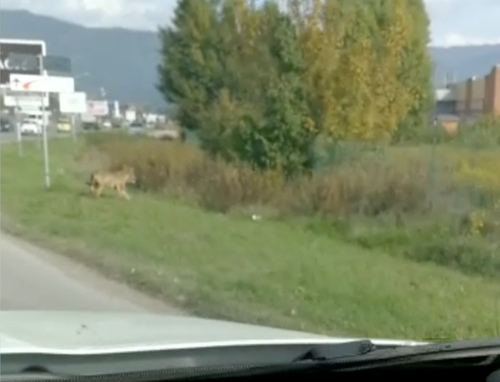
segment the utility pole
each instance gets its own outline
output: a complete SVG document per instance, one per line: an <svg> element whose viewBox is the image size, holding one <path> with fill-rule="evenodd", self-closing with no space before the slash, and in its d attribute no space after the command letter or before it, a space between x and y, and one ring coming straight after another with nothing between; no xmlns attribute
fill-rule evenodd
<svg viewBox="0 0 500 382"><path fill-rule="evenodd" d="M43 144L44 166L44 175L46 188L49 189L51 185L50 173L49 158L48 138L47 134L48 126L47 114L45 108L44 100L48 97L48 93L42 91L41 95L42 99L42 124ZM42 76L46 77L48 75L44 69L43 55L40 55L40 68Z"/></svg>

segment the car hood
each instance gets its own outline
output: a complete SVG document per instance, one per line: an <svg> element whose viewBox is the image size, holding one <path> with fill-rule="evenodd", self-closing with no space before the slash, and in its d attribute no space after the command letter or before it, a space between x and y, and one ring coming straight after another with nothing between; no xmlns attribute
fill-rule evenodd
<svg viewBox="0 0 500 382"><path fill-rule="evenodd" d="M140 313L59 312L4 311L0 313L0 354L28 353L51 354L79 354L83 355L185 349L228 346L295 344L315 344L338 343L356 340L355 338L341 338L238 323L181 316ZM378 345L418 345L423 343L408 341L374 340Z"/></svg>

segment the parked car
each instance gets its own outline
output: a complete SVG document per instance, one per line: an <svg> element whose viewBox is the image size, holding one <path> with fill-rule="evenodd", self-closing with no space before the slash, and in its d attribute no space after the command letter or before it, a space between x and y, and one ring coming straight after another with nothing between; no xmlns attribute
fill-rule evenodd
<svg viewBox="0 0 500 382"><path fill-rule="evenodd" d="M7 118L2 118L4 117L0 118L0 131L5 132L9 132L13 130L13 125L9 119Z"/></svg>
<svg viewBox="0 0 500 382"><path fill-rule="evenodd" d="M178 141L184 142L186 139L186 134L184 130L180 129L176 130L177 129L165 129L161 130L154 130L146 134L150 137L162 140L171 141L175 141L180 140Z"/></svg>
<svg viewBox="0 0 500 382"><path fill-rule="evenodd" d="M65 118L61 118L57 123L57 125L56 127L58 132L70 132L72 128L71 122L69 119Z"/></svg>
<svg viewBox="0 0 500 382"><path fill-rule="evenodd" d="M42 133L42 125L39 120L33 119L26 119L21 122L20 126L20 130L22 135L41 135Z"/></svg>
<svg viewBox="0 0 500 382"><path fill-rule="evenodd" d="M99 124L96 122L83 122L82 126L84 130L99 130Z"/></svg>
<svg viewBox="0 0 500 382"><path fill-rule="evenodd" d="M129 126L129 134L132 135L143 135L146 133L146 129L145 124L140 121L133 121Z"/></svg>

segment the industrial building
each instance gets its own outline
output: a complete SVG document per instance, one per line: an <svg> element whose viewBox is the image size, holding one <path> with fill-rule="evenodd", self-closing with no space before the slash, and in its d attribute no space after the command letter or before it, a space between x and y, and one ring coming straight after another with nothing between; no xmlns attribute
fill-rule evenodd
<svg viewBox="0 0 500 382"><path fill-rule="evenodd" d="M482 77L472 77L464 81L453 83L441 89L437 89L436 94L436 107L435 111L436 115L453 115L463 121L473 121L483 115L500 115L500 65L495 65L489 73Z"/></svg>

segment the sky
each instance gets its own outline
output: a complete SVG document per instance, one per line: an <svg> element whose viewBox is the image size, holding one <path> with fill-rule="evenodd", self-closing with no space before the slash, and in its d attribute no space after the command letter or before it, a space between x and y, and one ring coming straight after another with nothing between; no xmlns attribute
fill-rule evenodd
<svg viewBox="0 0 500 382"><path fill-rule="evenodd" d="M156 30L158 25L165 25L171 19L177 0L2 0L1 6L5 9L23 9L77 23L90 27L98 27L117 26L134 29ZM452 46L500 43L500 0L425 0L431 20L431 26L432 46Z"/></svg>

